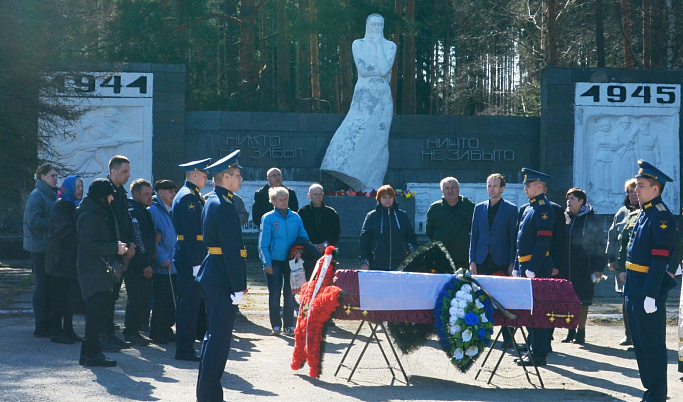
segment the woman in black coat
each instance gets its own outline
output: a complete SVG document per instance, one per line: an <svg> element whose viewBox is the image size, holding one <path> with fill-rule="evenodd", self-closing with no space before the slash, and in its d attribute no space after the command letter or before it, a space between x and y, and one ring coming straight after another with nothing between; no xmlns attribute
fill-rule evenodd
<svg viewBox="0 0 683 402"><path fill-rule="evenodd" d="M378 203L375 209L367 213L360 236L360 247L361 269L384 270L394 270L398 268L408 254L415 249L417 242L415 232L406 212L399 209L396 200L396 193L390 185L383 185L378 191L376 197Z"/></svg>
<svg viewBox="0 0 683 402"><path fill-rule="evenodd" d="M79 363L88 366L116 366L116 361L109 359L102 354L99 336L113 320L113 311L111 307L111 293L113 288L114 274L112 266L121 261L121 257L127 250L126 244L118 241L118 235L119 229L110 204L113 199L114 190L110 182L105 179L96 179L90 186L87 195L77 209L78 251L77 272L82 294L86 302L86 309L87 313L85 335L82 345Z"/></svg>
<svg viewBox="0 0 683 402"><path fill-rule="evenodd" d="M569 280L581 302L582 306L577 330L569 330L567 337L561 341L565 343L572 342L580 344L585 343L585 328L589 306L591 305L594 292L595 282L600 279L607 262L605 255L605 236L600 222L592 208L587 202L587 195L581 188L572 188L566 193L567 207L565 214L565 243L561 261L557 264L560 271L559 277Z"/></svg>
<svg viewBox="0 0 683 402"><path fill-rule="evenodd" d="M50 216L46 254L45 270L49 278L50 301L52 320L52 342L66 344L71 344L82 340L82 338L75 334L72 323L76 299L79 293L77 277L77 258L78 240L76 226L76 207L79 203L83 194L83 181L77 175L72 175L65 178L57 194L58 199L55 203Z"/></svg>

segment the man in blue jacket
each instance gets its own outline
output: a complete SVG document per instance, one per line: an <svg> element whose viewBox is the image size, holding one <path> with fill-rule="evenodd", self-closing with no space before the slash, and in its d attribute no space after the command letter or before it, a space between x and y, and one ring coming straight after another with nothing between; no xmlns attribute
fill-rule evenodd
<svg viewBox="0 0 683 402"><path fill-rule="evenodd" d="M206 184L209 176L205 170L210 158L178 165L184 168L186 179L184 186L180 189L173 200L172 213L172 220L177 233L177 241L174 257L174 264L178 272L178 302L176 316L176 360L199 361L200 357L194 349L198 316L201 302L201 286L195 279L201 263L207 253L203 242L201 214L204 204L200 191Z"/></svg>
<svg viewBox="0 0 683 402"><path fill-rule="evenodd" d="M496 274L511 275L513 269L514 259L516 252L517 218L517 206L502 198L506 183L504 177L498 173L494 173L487 178L487 189L490 199L476 205L474 210L469 252L470 268L473 274L488 275Z"/></svg>
<svg viewBox="0 0 683 402"><path fill-rule="evenodd" d="M203 341L196 392L197 401L202 402L223 401L223 392L220 380L224 371L229 352L234 324L239 305L242 301L247 288L246 279L246 250L243 243L240 219L234 204L234 192L238 191L242 182L241 169L237 159L241 151L237 150L207 168L213 175L215 191L208 199L202 213L204 242L208 248L208 254L202 264L196 280L202 285L205 299L207 318L207 331Z"/></svg>
<svg viewBox="0 0 683 402"><path fill-rule="evenodd" d="M544 173L523 167L525 192L530 204L523 213L517 237L517 259L513 273L514 277L522 275L531 278L550 278L552 274L553 263L549 253L555 220L555 212L545 195L547 182L552 177ZM532 350L516 362L520 365L545 365L550 343L549 339L550 333L549 329L535 328L529 328L531 339Z"/></svg>
<svg viewBox="0 0 683 402"><path fill-rule="evenodd" d="M177 271L173 262L174 251L177 241L177 234L170 215L172 202L177 192L177 187L172 180L158 180L154 186L157 194L153 199L152 205L148 208L153 220L156 236L156 255L152 262L153 274L153 296L152 317L150 325L150 337L155 344L164 344L176 340L172 327L175 323L175 289L177 289Z"/></svg>

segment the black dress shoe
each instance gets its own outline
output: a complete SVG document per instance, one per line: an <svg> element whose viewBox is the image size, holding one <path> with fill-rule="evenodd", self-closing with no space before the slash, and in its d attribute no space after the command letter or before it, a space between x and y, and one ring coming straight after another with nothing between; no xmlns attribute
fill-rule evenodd
<svg viewBox="0 0 683 402"><path fill-rule="evenodd" d="M138 332L132 332L134 333L126 334L124 332L124 337L125 341L129 342L133 345L138 346L148 346L151 342L151 340Z"/></svg>
<svg viewBox="0 0 683 402"><path fill-rule="evenodd" d="M533 354L527 354L522 357L522 359L517 359L516 363L520 366L532 366L535 362L536 366L543 366L547 364L546 359L545 357L534 356ZM533 362L532 360L533 357Z"/></svg>
<svg viewBox="0 0 683 402"><path fill-rule="evenodd" d="M100 347L102 351L107 352L119 352L121 349L121 347L111 342L105 337L100 339Z"/></svg>
<svg viewBox="0 0 683 402"><path fill-rule="evenodd" d="M102 339L100 340L104 339L115 345L116 345L122 349L128 349L132 347L132 343L128 341L125 341L118 337L112 333L110 333L100 338Z"/></svg>
<svg viewBox="0 0 683 402"><path fill-rule="evenodd" d="M621 341L619 344L619 345L624 346L628 346L633 345L632 340L629 336L625 336Z"/></svg>
<svg viewBox="0 0 683 402"><path fill-rule="evenodd" d="M52 336L50 340L54 343L65 344L72 344L75 342L67 335L68 334L62 333L57 336Z"/></svg>
<svg viewBox="0 0 683 402"><path fill-rule="evenodd" d="M576 335L576 330L574 329L569 329L566 337L562 340L561 339L561 343L569 343L573 341Z"/></svg>
<svg viewBox="0 0 683 402"><path fill-rule="evenodd" d="M528 352L528 347L524 344L517 344L517 348L519 351L520 352Z"/></svg>
<svg viewBox="0 0 683 402"><path fill-rule="evenodd" d="M197 362L201 361L201 356L195 352L190 352L188 353L176 353L175 358L177 360L190 361Z"/></svg>
<svg viewBox="0 0 683 402"><path fill-rule="evenodd" d="M108 358L101 353L90 357L86 356L84 362L84 366L95 366L112 367L117 365L116 361Z"/></svg>
<svg viewBox="0 0 683 402"><path fill-rule="evenodd" d="M74 332L69 332L71 333L66 333L66 334L72 341L77 342L82 342L83 338L79 336Z"/></svg>
<svg viewBox="0 0 683 402"><path fill-rule="evenodd" d="M585 344L585 329L579 329L578 331L577 329L576 335L573 341L573 343L578 344Z"/></svg>
<svg viewBox="0 0 683 402"><path fill-rule="evenodd" d="M155 336L151 338L151 342L158 345L164 345L169 343L170 341L169 339L163 336Z"/></svg>
<svg viewBox="0 0 683 402"><path fill-rule="evenodd" d="M40 329L35 329L34 332L34 337L43 338L51 338L52 336L52 332L48 330Z"/></svg>

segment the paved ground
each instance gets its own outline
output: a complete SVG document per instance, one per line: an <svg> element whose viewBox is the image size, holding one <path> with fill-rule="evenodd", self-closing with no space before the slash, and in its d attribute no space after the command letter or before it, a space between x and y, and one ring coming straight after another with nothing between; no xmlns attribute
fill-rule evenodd
<svg viewBox="0 0 683 402"><path fill-rule="evenodd" d="M387 401L410 400L475 400L496 401L519 400L544 401L611 401L615 400L636 401L640 399L642 389L633 352L616 345L624 334L618 319L619 306L607 302L594 306L587 332L587 344L583 346L559 343L566 331L558 329L553 347L555 352L548 356L549 365L540 369L546 389L538 389L538 378L532 377L532 385L527 381L523 370L512 363L512 355L506 355L491 384L487 384L488 372L475 379L482 358L468 373L459 373L439 349L435 340L415 353L400 358L411 382L407 386L399 371L393 380L376 345L370 347L350 382L346 381L351 369L343 366L337 376L333 375L358 322L339 321L329 332L322 377L316 380L308 377L308 367L296 372L289 368L293 343L291 338L269 336L266 292L258 266L251 264L249 272L251 294L237 321L233 346L223 379L226 400L304 400L308 401L367 400ZM142 347L108 355L119 362L119 367L86 369L76 364L80 345L62 345L32 337L33 319L27 311L30 307L30 292L13 293L2 290L11 275L18 278L14 288L20 288L26 268L6 268L0 271L0 289L4 311L0 315L0 400L15 401L158 401L193 401L197 370L197 363L174 361L174 345ZM675 315L678 307L671 304L668 308L671 324L666 335L669 352L669 401L682 400L683 386L677 368ZM360 347L353 346L348 363L352 364L360 352ZM76 332L83 334L83 317L76 316Z"/></svg>

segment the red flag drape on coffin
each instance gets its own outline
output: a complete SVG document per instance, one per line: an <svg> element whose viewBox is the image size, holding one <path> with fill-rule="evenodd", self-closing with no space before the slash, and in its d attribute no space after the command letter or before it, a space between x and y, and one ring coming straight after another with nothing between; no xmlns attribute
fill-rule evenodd
<svg viewBox="0 0 683 402"><path fill-rule="evenodd" d="M529 310L507 310L518 317L513 320L506 318L498 309L494 310L494 325L513 326L526 326L536 328L562 328L573 329L577 328L581 305L580 301L573 288L571 282L563 279L532 279L533 301L533 313Z"/></svg>

